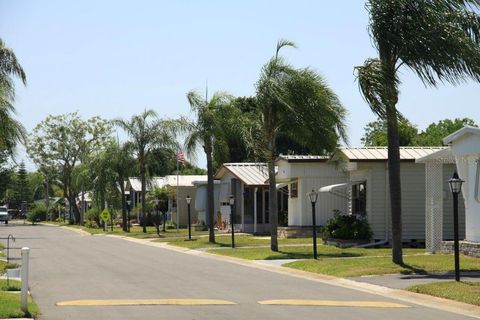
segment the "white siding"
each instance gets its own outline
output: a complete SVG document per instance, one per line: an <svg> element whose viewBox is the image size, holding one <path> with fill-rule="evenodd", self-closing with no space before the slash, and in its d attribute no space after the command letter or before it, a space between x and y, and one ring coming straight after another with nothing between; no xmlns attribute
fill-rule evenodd
<svg viewBox="0 0 480 320"><path fill-rule="evenodd" d="M455 164L443 164L443 178L444 182L443 187L443 240L453 240L454 235L453 226L453 197L449 187L448 182L456 168ZM464 200L462 196L463 195L459 195L459 239L465 239L465 213Z"/></svg>

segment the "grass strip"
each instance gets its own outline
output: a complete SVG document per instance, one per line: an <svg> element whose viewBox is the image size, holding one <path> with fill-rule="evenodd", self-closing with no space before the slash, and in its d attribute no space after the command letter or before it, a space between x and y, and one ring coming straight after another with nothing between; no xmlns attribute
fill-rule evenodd
<svg viewBox="0 0 480 320"><path fill-rule="evenodd" d="M370 275L395 274L430 273L453 272L454 268L454 262L453 255L440 254L434 255L404 256L404 265L399 265L395 264L391 261L391 257L380 258L366 257L355 259L332 259L306 260L289 263L284 266L305 271L324 274L341 277L352 277ZM480 271L480 259L466 256L461 256L460 265L462 271Z"/></svg>
<svg viewBox="0 0 480 320"><path fill-rule="evenodd" d="M0 318L15 318L34 317L38 315L39 311L38 306L34 303L30 297L29 298L28 309L27 313L22 312L20 308L20 294L15 292L0 291Z"/></svg>
<svg viewBox="0 0 480 320"><path fill-rule="evenodd" d="M453 300L475 305L480 306L480 282L474 282L462 281L460 282L453 281L437 282L427 284L417 285L411 287L406 289L413 292L425 294L434 296Z"/></svg>

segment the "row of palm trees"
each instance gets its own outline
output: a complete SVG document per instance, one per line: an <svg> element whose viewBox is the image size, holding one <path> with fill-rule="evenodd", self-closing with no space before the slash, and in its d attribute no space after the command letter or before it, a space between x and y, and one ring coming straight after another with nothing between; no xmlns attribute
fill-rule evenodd
<svg viewBox="0 0 480 320"><path fill-rule="evenodd" d="M377 57L367 59L363 65L355 68L360 91L374 113L387 121L388 145L388 156L393 242L392 256L395 263L403 264L402 251L401 192L398 123L401 115L397 108L400 82L399 72L404 67L414 72L426 86L434 87L443 82L458 84L469 79L480 82L480 17L477 13L480 6L480 0L367 0L366 7L369 14L369 34L378 53ZM319 74L307 68L299 69L291 67L280 55L281 49L295 46L291 41L278 41L274 57L262 68L253 99L254 113L247 125L237 129L256 158L268 164L270 191L269 209L271 216L271 250L278 250L276 235L277 210L276 206L274 160L277 155L279 135L284 135L320 154L332 152L342 139L346 143L344 120L347 112ZM155 116L154 111L146 111L128 121L122 120L116 121L130 136L136 150L142 181L142 194L145 194L145 159L156 144L167 146L177 145L174 138L177 132L189 132L186 142L187 150L192 151L200 144L207 156L208 186L207 210L210 217L210 241L214 241L213 226L213 152L215 147L220 147L222 139L221 120L217 115L218 108L229 99L227 95L217 94L210 100L204 99L197 93L191 92L186 95L196 117L194 123L184 119L174 120L156 120L150 123L147 119ZM0 40L0 147L4 150L11 151L17 142L21 141L24 133L23 127L12 118L14 95L13 78L18 77L25 85L26 79L25 74L12 51ZM142 208L146 198L142 195Z"/></svg>

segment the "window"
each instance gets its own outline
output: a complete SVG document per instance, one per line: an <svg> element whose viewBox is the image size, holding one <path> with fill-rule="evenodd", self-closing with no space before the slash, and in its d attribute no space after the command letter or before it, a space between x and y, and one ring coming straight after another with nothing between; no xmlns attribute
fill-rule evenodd
<svg viewBox="0 0 480 320"><path fill-rule="evenodd" d="M296 182L290 184L290 198L297 198L298 196L298 183Z"/></svg>
<svg viewBox="0 0 480 320"><path fill-rule="evenodd" d="M367 215L366 214L366 182L361 182L361 183L353 185L352 188L352 214L357 214L363 216Z"/></svg>

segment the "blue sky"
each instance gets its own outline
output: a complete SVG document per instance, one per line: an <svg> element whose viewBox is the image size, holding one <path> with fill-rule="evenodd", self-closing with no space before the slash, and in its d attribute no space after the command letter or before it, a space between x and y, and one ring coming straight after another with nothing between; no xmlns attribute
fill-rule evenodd
<svg viewBox="0 0 480 320"><path fill-rule="evenodd" d="M365 59L376 55L367 31L368 15L364 8L364 1L357 0L341 1L248 1L198 1L64 1L0 0L0 35L9 47L14 49L28 76L28 86L24 88L18 86L16 107L19 119L29 131L48 115L79 111L83 117L98 115L108 119L120 117L126 118L147 108L155 109L161 116L174 117L189 114L189 107L185 97L186 92L192 89L204 90L207 79L210 92L221 90L239 96L252 95L261 66L273 55L277 39L284 38L297 42L298 49L289 49L282 52L288 61L298 67L310 66L323 75L349 111L348 122L350 145L359 146L364 126L375 118L360 95L353 71L354 66L362 64ZM446 85L437 89L427 88L410 72L404 69L401 75L402 84L399 108L421 130L429 124L445 118L470 117L480 123L480 86L471 82L457 87ZM197 161L200 166L205 166L204 156L200 154ZM24 157L21 150L18 158Z"/></svg>

